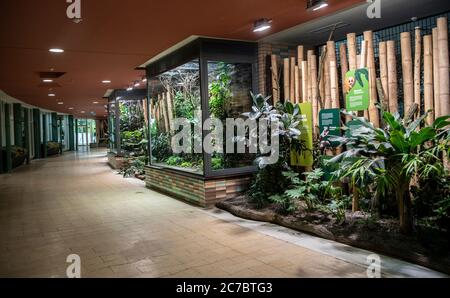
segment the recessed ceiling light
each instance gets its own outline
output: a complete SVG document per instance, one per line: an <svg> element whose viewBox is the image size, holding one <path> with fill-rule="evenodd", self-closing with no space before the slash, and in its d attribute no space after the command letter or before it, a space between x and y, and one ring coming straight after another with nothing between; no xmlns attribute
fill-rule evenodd
<svg viewBox="0 0 450 298"><path fill-rule="evenodd" d="M48 94L49 97L53 97L57 96L53 93Z"/></svg>
<svg viewBox="0 0 450 298"><path fill-rule="evenodd" d="M82 114L86 113L84 112L86 111L81 111Z"/></svg>
<svg viewBox="0 0 450 298"><path fill-rule="evenodd" d="M70 110L71 110L75 109L72 107L67 108Z"/></svg>
<svg viewBox="0 0 450 298"><path fill-rule="evenodd" d="M50 83L54 81L51 79L43 79L42 81L45 83Z"/></svg>
<svg viewBox="0 0 450 298"><path fill-rule="evenodd" d="M50 52L55 53L63 53L64 51L63 49L57 48L53 48L49 49Z"/></svg>
<svg viewBox="0 0 450 298"><path fill-rule="evenodd" d="M315 11L319 10L328 6L328 5L327 1L323 0L312 0L314 1L309 1L307 4L307 10L310 11Z"/></svg>
<svg viewBox="0 0 450 298"><path fill-rule="evenodd" d="M107 84L111 83L111 80L103 80L102 83Z"/></svg>
<svg viewBox="0 0 450 298"><path fill-rule="evenodd" d="M143 78L142 81L143 82L147 82L147 78Z"/></svg>
<svg viewBox="0 0 450 298"><path fill-rule="evenodd" d="M63 105L65 103L63 102L58 102L58 105Z"/></svg>
<svg viewBox="0 0 450 298"><path fill-rule="evenodd" d="M98 104L99 102L98 101L94 101L93 104Z"/></svg>
<svg viewBox="0 0 450 298"><path fill-rule="evenodd" d="M128 91L132 91L134 89L131 87L129 87L125 90Z"/></svg>
<svg viewBox="0 0 450 298"><path fill-rule="evenodd" d="M134 84L134 87L139 87L140 86L140 82L139 84L138 82Z"/></svg>
<svg viewBox="0 0 450 298"><path fill-rule="evenodd" d="M272 20L271 20L264 18L259 20L258 20L254 23L254 27L253 32L261 32L267 30L272 27L271 26Z"/></svg>

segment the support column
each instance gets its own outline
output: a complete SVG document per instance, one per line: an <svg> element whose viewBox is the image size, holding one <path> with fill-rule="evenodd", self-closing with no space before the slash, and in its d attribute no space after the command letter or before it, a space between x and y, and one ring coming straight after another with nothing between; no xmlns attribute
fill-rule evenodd
<svg viewBox="0 0 450 298"><path fill-rule="evenodd" d="M120 154L121 152L121 146L120 127L120 112L119 101L116 97L115 102L115 125L115 138L117 150L117 154Z"/></svg>
<svg viewBox="0 0 450 298"><path fill-rule="evenodd" d="M42 121L43 131L43 141L42 145L43 149L42 156L43 158L47 158L47 118L45 114L43 114L42 117L43 123Z"/></svg>
<svg viewBox="0 0 450 298"><path fill-rule="evenodd" d="M69 149L70 151L74 151L75 150L74 146L75 142L74 137L74 119L73 115L69 115L68 117L69 127Z"/></svg>
<svg viewBox="0 0 450 298"><path fill-rule="evenodd" d="M78 119L75 119L75 151L78 151Z"/></svg>
<svg viewBox="0 0 450 298"><path fill-rule="evenodd" d="M40 121L41 117L40 110L38 109L33 109L33 116L34 138L35 158L36 159L42 158L41 143L41 130Z"/></svg>
<svg viewBox="0 0 450 298"><path fill-rule="evenodd" d="M29 115L29 109L24 108L23 110L24 114L24 146L27 152L26 159L26 163L29 164L30 162L30 155L31 157L30 148L30 134Z"/></svg>
<svg viewBox="0 0 450 298"><path fill-rule="evenodd" d="M14 129L14 142L15 146L21 147L23 148L24 147L23 136L23 122L22 111L22 107L20 103L14 103L13 106L13 110L14 126L13 131Z"/></svg>
<svg viewBox="0 0 450 298"><path fill-rule="evenodd" d="M5 142L6 160L6 165L5 169L7 173L8 172L11 171L12 167L11 150L11 135L10 114L10 104L5 104L5 138L6 144Z"/></svg>
<svg viewBox="0 0 450 298"><path fill-rule="evenodd" d="M3 104L4 103L0 102L0 174L3 173L3 143L2 128L3 110Z"/></svg>
<svg viewBox="0 0 450 298"><path fill-rule="evenodd" d="M52 114L51 112L51 120L52 136L51 140L54 142L58 142L58 122L57 113L53 112Z"/></svg>

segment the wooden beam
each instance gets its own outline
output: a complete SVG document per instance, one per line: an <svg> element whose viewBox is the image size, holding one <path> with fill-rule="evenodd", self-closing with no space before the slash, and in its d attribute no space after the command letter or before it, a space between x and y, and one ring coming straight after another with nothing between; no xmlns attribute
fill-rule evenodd
<svg viewBox="0 0 450 298"><path fill-rule="evenodd" d="M421 35L421 31L420 27L416 27L415 30L415 39L414 62L414 101L418 106L418 110L417 114L420 115L421 113L421 59L422 39Z"/></svg>
<svg viewBox="0 0 450 298"><path fill-rule="evenodd" d="M374 53L373 32L371 31L364 31L364 38L367 42L367 65L369 72L369 82L370 94L369 115L371 123L376 127L380 127L380 120L379 111L375 104L378 102L377 90L376 85L376 77L375 58Z"/></svg>
<svg viewBox="0 0 450 298"><path fill-rule="evenodd" d="M435 117L437 118L441 116L442 115L441 111L440 100L439 67L439 54L438 35L438 31L437 27L432 29L433 49L433 85L434 101Z"/></svg>
<svg viewBox="0 0 450 298"><path fill-rule="evenodd" d="M387 61L388 83L389 111L390 113L398 112L398 88L396 56L395 41L391 40L387 42Z"/></svg>
<svg viewBox="0 0 450 298"><path fill-rule="evenodd" d="M450 115L450 97L449 66L449 60L448 37L448 25L447 18L443 17L437 19L438 36L439 58L439 64L440 96L439 96L441 115Z"/></svg>
<svg viewBox="0 0 450 298"><path fill-rule="evenodd" d="M283 73L284 97L284 101L290 100L289 95L290 97L290 76L289 65L290 63L289 58L284 58L283 61Z"/></svg>
<svg viewBox="0 0 450 298"><path fill-rule="evenodd" d="M384 102L382 102L382 103L384 110L389 110L389 93L388 72L387 50L387 43L385 42L380 42L379 45L379 60L380 78L382 86Z"/></svg>
<svg viewBox="0 0 450 298"><path fill-rule="evenodd" d="M280 91L280 87L279 82L278 71L277 56L272 54L271 57L271 65L272 85L272 89L273 105L276 106L276 105L280 100L280 95L279 97Z"/></svg>

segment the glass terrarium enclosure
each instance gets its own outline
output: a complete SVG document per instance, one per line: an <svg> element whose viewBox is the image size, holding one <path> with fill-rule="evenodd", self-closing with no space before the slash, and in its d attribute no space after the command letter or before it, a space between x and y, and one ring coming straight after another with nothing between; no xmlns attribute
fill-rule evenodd
<svg viewBox="0 0 450 298"><path fill-rule="evenodd" d="M135 157L141 159L144 164L148 159L148 129L146 113L147 109L146 89L137 89L132 91L120 90L116 90L110 95L108 108L109 110L109 151L121 156L130 157Z"/></svg>
<svg viewBox="0 0 450 298"><path fill-rule="evenodd" d="M256 92L257 87L256 66L256 47L254 43L199 38L185 46L149 63L146 67L150 102L151 157L150 164L154 167L208 177L219 177L254 172L253 162L256 156L249 153L248 147L242 154L226 151L226 119L243 118L242 114L251 110L252 105L251 92ZM215 124L204 123L210 118L218 119L223 125L222 134L213 138L207 137L212 133L217 133ZM178 152L173 145L185 145L188 141L190 150ZM203 145L211 145L224 150L205 150ZM182 132L188 133L189 140L176 138Z"/></svg>

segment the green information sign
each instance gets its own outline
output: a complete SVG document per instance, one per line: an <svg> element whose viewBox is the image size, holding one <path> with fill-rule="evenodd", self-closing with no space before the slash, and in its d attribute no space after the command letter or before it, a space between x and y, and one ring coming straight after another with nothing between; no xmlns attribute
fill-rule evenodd
<svg viewBox="0 0 450 298"><path fill-rule="evenodd" d="M346 105L346 111L360 111L365 110L369 108L369 72L367 68L363 68L359 69L353 70L347 72L345 77Z"/></svg>
<svg viewBox="0 0 450 298"><path fill-rule="evenodd" d="M299 152L294 149L291 150L291 165L296 166L310 167L314 164L313 151L313 134L312 111L312 103L299 103L300 113L302 117L301 133L300 138L302 150Z"/></svg>
<svg viewBox="0 0 450 298"><path fill-rule="evenodd" d="M325 129L328 129L328 135L323 138L328 141L329 136L339 136L341 135L340 120L340 109L334 108L336 109L324 109L319 112L319 125L320 133L322 134ZM331 144L334 145L338 145L336 144Z"/></svg>

